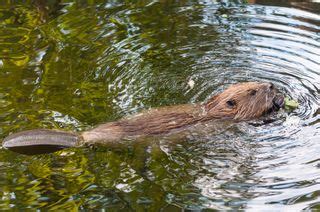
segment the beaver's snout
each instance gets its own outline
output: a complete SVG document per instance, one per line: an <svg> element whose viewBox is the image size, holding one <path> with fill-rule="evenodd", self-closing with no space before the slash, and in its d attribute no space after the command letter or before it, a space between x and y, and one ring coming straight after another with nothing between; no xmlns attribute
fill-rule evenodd
<svg viewBox="0 0 320 212"><path fill-rule="evenodd" d="M279 110L279 109L284 107L284 96L281 94L277 94L273 100L273 105L275 110Z"/></svg>

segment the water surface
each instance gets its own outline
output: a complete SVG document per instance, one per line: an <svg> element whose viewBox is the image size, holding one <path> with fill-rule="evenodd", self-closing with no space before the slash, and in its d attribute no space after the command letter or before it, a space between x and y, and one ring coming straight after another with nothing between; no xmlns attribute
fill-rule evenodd
<svg viewBox="0 0 320 212"><path fill-rule="evenodd" d="M184 138L160 137L119 148L93 148L71 149L52 154L37 156L23 156L0 148L0 209L88 209L168 211L186 209L194 210L203 209L287 210L320 209L320 93L320 4L316 1L281 1L261 0L245 2L200 0L196 1L109 1L37 1L31 2L0 3L0 139L11 133L34 128L56 128L75 131L82 131L103 122L112 121L148 108L176 104L202 102L231 84L247 81L262 81L273 82L286 95L299 101L300 107L293 111L282 111L273 117L274 121L270 123L256 121L217 127L206 126L201 132L193 132Z"/></svg>

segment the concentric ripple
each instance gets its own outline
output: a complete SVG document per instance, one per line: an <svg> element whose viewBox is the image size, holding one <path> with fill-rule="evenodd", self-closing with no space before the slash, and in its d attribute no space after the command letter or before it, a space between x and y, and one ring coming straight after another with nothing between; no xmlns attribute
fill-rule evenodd
<svg viewBox="0 0 320 212"><path fill-rule="evenodd" d="M36 1L32 4L5 3L0 5L0 138L4 137L13 132L37 128L59 128L81 131L103 122L111 121L150 107L204 101L231 84L247 81L266 81L274 83L283 94L299 102L299 107L291 112L283 110L262 120L239 123L210 123L192 128L184 134L145 139L124 147L114 148L72 149L49 155L27 157L0 149L0 209L16 210L45 209L61 210L88 209L166 211L186 209L193 210L209 209L224 210L239 209L256 211L320 209L320 143L320 4L315 1L298 2L284 1L273 5L267 1L249 1L257 4L248 4L235 1L223 1L199 0L195 1L154 1L150 2L112 1L107 3L60 1Z"/></svg>

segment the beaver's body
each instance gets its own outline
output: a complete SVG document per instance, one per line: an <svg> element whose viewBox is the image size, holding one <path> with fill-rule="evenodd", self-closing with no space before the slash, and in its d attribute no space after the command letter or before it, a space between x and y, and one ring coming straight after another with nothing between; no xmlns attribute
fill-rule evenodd
<svg viewBox="0 0 320 212"><path fill-rule="evenodd" d="M190 104L171 106L153 109L113 122L103 124L91 130L83 132L79 135L70 133L72 139L77 141L71 144L64 140L70 139L64 139L68 133L56 131L53 133L47 130L37 130L24 132L11 135L4 140L4 147L18 151L20 147L39 146L49 145L56 146L58 145L62 147L77 146L84 144L107 143L118 141L125 138L133 138L150 135L161 135L170 133L173 131L182 130L189 126L215 119L225 119L241 121L260 117L265 113L283 106L283 96L278 95L272 84L266 83L248 82L231 86L223 92L213 97L203 104ZM56 139L51 139L53 135ZM24 141L19 144L23 139Z"/></svg>
<svg viewBox="0 0 320 212"><path fill-rule="evenodd" d="M117 121L104 124L100 125L94 129L81 133L84 142L89 143L116 141L120 139L127 138L131 138L148 135L154 135L165 134L169 133L173 130L177 130L184 127L195 124L205 118L204 115L204 111L201 105L195 105L185 105L171 106L148 110L133 116L122 119Z"/></svg>

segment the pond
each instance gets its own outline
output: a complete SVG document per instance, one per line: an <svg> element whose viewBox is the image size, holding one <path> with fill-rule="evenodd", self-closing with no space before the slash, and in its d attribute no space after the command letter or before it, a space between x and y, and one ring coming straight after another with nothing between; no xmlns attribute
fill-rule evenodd
<svg viewBox="0 0 320 212"><path fill-rule="evenodd" d="M6 1L0 5L0 141L11 133L30 129L41 128L83 131L104 122L113 121L145 109L167 105L202 102L229 85L246 81L272 82L286 95L298 101L300 107L292 111L282 111L274 116L274 121L266 123L257 121L236 123L200 134L195 133L177 141L169 136L150 139L142 145L133 143L120 148L101 147L68 149L51 154L27 156L0 149L0 208L20 210L32 209L71 210L106 209L110 211L170 211L212 209L220 210L241 209L254 211L320 209L320 14L320 1L260 0L243 1L189 0L130 1L126 0L96 1L36 0L32 1Z"/></svg>

